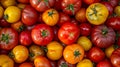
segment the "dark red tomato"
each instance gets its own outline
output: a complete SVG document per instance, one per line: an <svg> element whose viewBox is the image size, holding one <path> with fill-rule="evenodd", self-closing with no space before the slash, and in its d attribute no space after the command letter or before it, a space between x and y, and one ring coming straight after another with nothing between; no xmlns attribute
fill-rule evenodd
<svg viewBox="0 0 120 67"><path fill-rule="evenodd" d="M22 10L22 22L27 25L31 25L35 24L38 19L38 13L37 12L32 6L28 5Z"/></svg>
<svg viewBox="0 0 120 67"><path fill-rule="evenodd" d="M39 13L39 16L37 22L40 23L44 23L44 21L42 19L42 13Z"/></svg>
<svg viewBox="0 0 120 67"><path fill-rule="evenodd" d="M118 48L114 51L113 52L110 58L111 62L112 63L114 67L120 67L120 48Z"/></svg>
<svg viewBox="0 0 120 67"><path fill-rule="evenodd" d="M0 26L2 27L6 27L10 26L10 22L9 24L3 17L0 21Z"/></svg>
<svg viewBox="0 0 120 67"><path fill-rule="evenodd" d="M96 63L100 62L101 61L105 58L105 54L104 53L100 48L96 47L93 47L89 50L88 55L89 59Z"/></svg>
<svg viewBox="0 0 120 67"><path fill-rule="evenodd" d="M112 66L111 62L107 59L101 61L95 66L98 67L112 67Z"/></svg>
<svg viewBox="0 0 120 67"><path fill-rule="evenodd" d="M71 23L78 25L79 25L79 23L75 18L71 18Z"/></svg>
<svg viewBox="0 0 120 67"><path fill-rule="evenodd" d="M113 12L113 6L108 2L100 2L106 6L109 12L109 14L110 16Z"/></svg>
<svg viewBox="0 0 120 67"><path fill-rule="evenodd" d="M106 48L112 45L114 45L112 44L116 41L115 40L116 35L114 31L111 27L108 27L104 25L97 25L99 26L94 26L92 30L91 37L91 39L94 45L96 45L98 47L102 48Z"/></svg>
<svg viewBox="0 0 120 67"><path fill-rule="evenodd" d="M0 50L0 54L6 54L6 55L10 52L7 50L2 50L4 49Z"/></svg>
<svg viewBox="0 0 120 67"><path fill-rule="evenodd" d="M77 25L74 24L70 22L66 22L68 23L65 23L59 28L58 33L58 37L60 41L67 45L69 45L75 42L79 36L80 35L80 31Z"/></svg>
<svg viewBox="0 0 120 67"><path fill-rule="evenodd" d="M69 16L66 14L62 12L60 12L59 15L59 20L57 24L58 26L62 26L62 24L66 23L64 22L69 22L70 20L70 16Z"/></svg>
<svg viewBox="0 0 120 67"><path fill-rule="evenodd" d="M43 12L48 9L54 6L56 0L30 0L30 3L32 6L33 7L38 11L41 12Z"/></svg>
<svg viewBox="0 0 120 67"><path fill-rule="evenodd" d="M108 0L113 7L116 7L118 4L119 0Z"/></svg>
<svg viewBox="0 0 120 67"><path fill-rule="evenodd" d="M23 3L29 3L29 0L17 0L18 2Z"/></svg>
<svg viewBox="0 0 120 67"><path fill-rule="evenodd" d="M19 40L21 44L21 45L28 46L31 44L32 44L31 32L26 30L27 31L22 31L19 36Z"/></svg>
<svg viewBox="0 0 120 67"><path fill-rule="evenodd" d="M49 60L52 67L57 67L57 62L55 61Z"/></svg>
<svg viewBox="0 0 120 67"><path fill-rule="evenodd" d="M81 0L62 0L61 5L61 7L64 13L65 12L67 14L71 15L75 15L76 12L81 8L82 2Z"/></svg>
<svg viewBox="0 0 120 67"><path fill-rule="evenodd" d="M57 10L61 10L61 4L62 0L56 0L54 8Z"/></svg>
<svg viewBox="0 0 120 67"><path fill-rule="evenodd" d="M120 17L111 17L111 19L110 17L106 23L107 26L111 27L115 30L120 30Z"/></svg>
<svg viewBox="0 0 120 67"><path fill-rule="evenodd" d="M52 41L54 36L53 29L49 26L45 24L39 24L37 25L32 29L31 34L33 42L38 45L46 45Z"/></svg>
<svg viewBox="0 0 120 67"><path fill-rule="evenodd" d="M92 28L90 24L88 23L81 23L79 27L80 29L81 35L86 36L90 35L91 30Z"/></svg>
<svg viewBox="0 0 120 67"><path fill-rule="evenodd" d="M16 46L17 44L18 46L18 35L17 31L13 30L15 29L9 28L2 28L0 31L0 47L1 49L10 50Z"/></svg>
<svg viewBox="0 0 120 67"><path fill-rule="evenodd" d="M84 3L90 5L90 4L100 2L100 0L83 0Z"/></svg>
<svg viewBox="0 0 120 67"><path fill-rule="evenodd" d="M58 33L59 27L58 26L54 26L52 27L54 32L54 36L53 40L55 41L59 41L58 37Z"/></svg>
<svg viewBox="0 0 120 67"><path fill-rule="evenodd" d="M27 26L26 25L26 30L32 31L31 30L38 24L33 24L35 25Z"/></svg>
<svg viewBox="0 0 120 67"><path fill-rule="evenodd" d="M71 64L67 62L66 62L64 58L62 58L58 60L57 67L76 67L75 64Z"/></svg>

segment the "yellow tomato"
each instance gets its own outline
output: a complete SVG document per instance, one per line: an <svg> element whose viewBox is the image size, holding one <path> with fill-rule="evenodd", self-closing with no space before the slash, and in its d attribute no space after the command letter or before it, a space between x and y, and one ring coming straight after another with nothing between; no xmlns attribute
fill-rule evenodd
<svg viewBox="0 0 120 67"><path fill-rule="evenodd" d="M47 53L47 57L52 60L57 60L61 58L62 56L63 46L59 43L56 41L54 41L52 42L47 45L48 52Z"/></svg>
<svg viewBox="0 0 120 67"><path fill-rule="evenodd" d="M111 46L105 49L105 53L108 58L110 58L110 57L112 53L115 49L114 50L114 45Z"/></svg>
<svg viewBox="0 0 120 67"><path fill-rule="evenodd" d="M5 9L4 13L4 17L7 22L12 23L16 22L20 19L21 15L21 11L20 8L19 8L15 6L9 6L9 7Z"/></svg>
<svg viewBox="0 0 120 67"><path fill-rule="evenodd" d="M89 40L91 39L87 39L89 38L85 36L81 36L80 38L79 36L77 43L83 47L85 51L88 51L92 46L92 42Z"/></svg>
<svg viewBox="0 0 120 67"><path fill-rule="evenodd" d="M16 5L18 6L16 7L19 7L21 10L25 8L26 4L20 3Z"/></svg>
<svg viewBox="0 0 120 67"><path fill-rule="evenodd" d="M93 67L93 63L88 59L84 59L78 63L77 66L78 67Z"/></svg>
<svg viewBox="0 0 120 67"><path fill-rule="evenodd" d="M114 11L116 14L116 15L120 17L120 6L116 6L114 10Z"/></svg>
<svg viewBox="0 0 120 67"><path fill-rule="evenodd" d="M86 17L89 22L94 25L98 25L103 24L106 20L109 14L109 12L106 6L100 3L94 3L92 4L87 8L86 13Z"/></svg>
<svg viewBox="0 0 120 67"><path fill-rule="evenodd" d="M58 12L54 9L48 9L50 10L46 10L42 15L42 18L44 22L48 25L53 26L56 24L57 24L58 20L59 20L59 16Z"/></svg>
<svg viewBox="0 0 120 67"><path fill-rule="evenodd" d="M27 47L21 45L17 45L17 46L13 48L12 52L14 56L13 59L14 59L16 63L21 63L25 61L26 60L27 60L29 53Z"/></svg>
<svg viewBox="0 0 120 67"><path fill-rule="evenodd" d="M9 56L5 55L0 55L0 67L14 67L14 62Z"/></svg>
<svg viewBox="0 0 120 67"><path fill-rule="evenodd" d="M3 7L1 5L0 7L0 19L3 17L4 11Z"/></svg>
<svg viewBox="0 0 120 67"><path fill-rule="evenodd" d="M15 6L17 4L16 1L17 0L1 0L1 4L2 4L4 8L6 8L10 6Z"/></svg>

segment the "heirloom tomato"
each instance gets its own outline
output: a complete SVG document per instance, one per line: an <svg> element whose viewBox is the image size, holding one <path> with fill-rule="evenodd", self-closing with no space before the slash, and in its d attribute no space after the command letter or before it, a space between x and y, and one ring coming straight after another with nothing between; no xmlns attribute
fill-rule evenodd
<svg viewBox="0 0 120 67"><path fill-rule="evenodd" d="M89 5L95 3L100 2L100 0L83 0L84 3Z"/></svg>
<svg viewBox="0 0 120 67"><path fill-rule="evenodd" d="M114 11L119 18L120 16L120 6L116 6L114 9Z"/></svg>
<svg viewBox="0 0 120 67"><path fill-rule="evenodd" d="M112 45L110 46L105 49L105 53L107 58L111 58L109 57L113 54L112 53L115 49L115 45Z"/></svg>
<svg viewBox="0 0 120 67"><path fill-rule="evenodd" d="M1 5L0 7L0 19L3 17L4 11L3 7Z"/></svg>
<svg viewBox="0 0 120 67"><path fill-rule="evenodd" d="M15 6L17 4L16 0L0 0L1 5L5 8L9 7L10 6Z"/></svg>
<svg viewBox="0 0 120 67"><path fill-rule="evenodd" d="M89 22L94 25L98 25L103 24L106 20L109 14L109 12L106 6L100 3L94 3L90 5L89 5L86 11L86 17Z"/></svg>
<svg viewBox="0 0 120 67"><path fill-rule="evenodd" d="M18 35L17 31L13 30L15 29L9 28L2 28L0 31L0 47L1 49L10 50L15 47L18 43Z"/></svg>
<svg viewBox="0 0 120 67"><path fill-rule="evenodd" d="M96 67L112 67L112 66L111 62L107 59L106 59L104 60L103 60L98 63L97 63Z"/></svg>
<svg viewBox="0 0 120 67"><path fill-rule="evenodd" d="M16 0L20 3L29 3L29 0Z"/></svg>
<svg viewBox="0 0 120 67"><path fill-rule="evenodd" d="M55 9L60 11L61 9L61 4L62 0L56 0L54 8L55 8Z"/></svg>
<svg viewBox="0 0 120 67"><path fill-rule="evenodd" d="M20 64L19 67L33 67L32 63L28 62L24 62Z"/></svg>
<svg viewBox="0 0 120 67"><path fill-rule="evenodd" d="M66 61L71 64L75 64L79 62L83 59L84 55L84 51L83 47L78 44L73 44L66 46L63 52L63 56L65 60Z"/></svg>
<svg viewBox="0 0 120 67"><path fill-rule="evenodd" d="M11 24L7 22L3 17L0 21L0 26L3 27L9 27Z"/></svg>
<svg viewBox="0 0 120 67"><path fill-rule="evenodd" d="M94 66L91 60L89 59L85 59L81 60L81 61L77 63L76 67L94 67Z"/></svg>
<svg viewBox="0 0 120 67"><path fill-rule="evenodd" d="M110 2L110 4L114 7L116 7L118 4L119 0L108 0L106 1Z"/></svg>

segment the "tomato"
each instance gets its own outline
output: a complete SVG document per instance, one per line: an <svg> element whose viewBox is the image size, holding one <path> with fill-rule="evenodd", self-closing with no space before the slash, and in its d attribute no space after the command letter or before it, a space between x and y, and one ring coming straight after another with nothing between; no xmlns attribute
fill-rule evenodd
<svg viewBox="0 0 120 67"><path fill-rule="evenodd" d="M27 4L20 3L16 5L18 6L16 7L19 7L22 11L24 9Z"/></svg>
<svg viewBox="0 0 120 67"><path fill-rule="evenodd" d="M47 53L47 57L51 60L57 60L61 58L62 57L63 47L60 43L56 41L54 41L50 42L47 46L47 51L48 49Z"/></svg>
<svg viewBox="0 0 120 67"><path fill-rule="evenodd" d="M112 53L115 49L115 45L112 45L110 46L105 49L105 53L107 57L107 58L111 58L109 57L113 54Z"/></svg>
<svg viewBox="0 0 120 67"><path fill-rule="evenodd" d="M100 48L93 46L95 47L93 47L89 50L88 55L89 59L94 62L97 63L101 61L105 58L105 54Z"/></svg>
<svg viewBox="0 0 120 67"><path fill-rule="evenodd" d="M114 11L119 18L120 16L120 6L116 6L114 9Z"/></svg>
<svg viewBox="0 0 120 67"><path fill-rule="evenodd" d="M20 45L18 45L14 47L11 52L10 55L14 60L16 63L21 63L27 60L29 53L27 47Z"/></svg>
<svg viewBox="0 0 120 67"><path fill-rule="evenodd" d="M89 22L94 25L98 25L103 24L106 20L109 14L109 12L106 6L100 3L94 3L90 5L86 10L86 17Z"/></svg>
<svg viewBox="0 0 120 67"><path fill-rule="evenodd" d="M85 51L91 50L90 49L92 46L92 42L90 41L91 40L87 38L89 37L83 36L82 36L78 38L77 43L83 47Z"/></svg>
<svg viewBox="0 0 120 67"><path fill-rule="evenodd" d="M43 56L39 56L35 58L34 63L35 67L52 67L49 60L45 57Z"/></svg>
<svg viewBox="0 0 120 67"><path fill-rule="evenodd" d="M87 59L83 59L83 60L77 63L76 67L93 67L93 64L91 60Z"/></svg>
<svg viewBox="0 0 120 67"><path fill-rule="evenodd" d="M62 59L59 59L57 63L57 67L76 67L75 64L71 64L67 62L66 62L64 58L60 58Z"/></svg>
<svg viewBox="0 0 120 67"><path fill-rule="evenodd" d="M114 67L120 67L120 48L116 49L115 51L113 51L111 56L110 57L111 63L112 63Z"/></svg>
<svg viewBox="0 0 120 67"><path fill-rule="evenodd" d="M90 5L91 4L100 2L100 0L83 0L84 3Z"/></svg>
<svg viewBox="0 0 120 67"><path fill-rule="evenodd" d="M31 45L29 48L29 54L30 52L29 57L30 55L29 59L32 61L34 61L34 59L38 56L44 56L45 54L44 50L38 46L36 45Z"/></svg>
<svg viewBox="0 0 120 67"><path fill-rule="evenodd" d="M86 36L90 35L92 27L89 23L81 23L79 26L81 34L81 35Z"/></svg>
<svg viewBox="0 0 120 67"><path fill-rule="evenodd" d="M19 36L19 42L22 44L20 45L28 46L32 44L31 32L26 30L24 31L22 31Z"/></svg>
<svg viewBox="0 0 120 67"><path fill-rule="evenodd" d="M18 2L23 3L29 3L29 0L17 0Z"/></svg>
<svg viewBox="0 0 120 67"><path fill-rule="evenodd" d="M112 67L112 66L111 62L107 59L101 61L95 66L98 67Z"/></svg>
<svg viewBox="0 0 120 67"><path fill-rule="evenodd" d="M116 7L118 4L119 0L109 0L107 1L111 3L110 4L114 7Z"/></svg>
<svg viewBox="0 0 120 67"><path fill-rule="evenodd" d="M0 19L3 17L4 11L3 7L1 5L0 7Z"/></svg>
<svg viewBox="0 0 120 67"><path fill-rule="evenodd" d="M18 43L18 34L14 29L10 28L2 28L0 31L0 47L1 49L10 50L15 47Z"/></svg>
<svg viewBox="0 0 120 67"><path fill-rule="evenodd" d="M0 26L3 27L9 27L10 26L10 22L9 24L3 17L0 21Z"/></svg>
<svg viewBox="0 0 120 67"><path fill-rule="evenodd" d="M93 27L91 35L91 39L93 44L101 48L106 48L112 45L113 45L113 44L115 41L115 37L116 35L114 31L111 27L107 27L106 25L99 25L94 27Z"/></svg>
<svg viewBox="0 0 120 67"><path fill-rule="evenodd" d="M46 45L52 41L54 36L53 33L54 35L53 30L50 26L49 26L45 24L39 24L37 25L32 29L31 34L33 42L38 45Z"/></svg>
<svg viewBox="0 0 120 67"><path fill-rule="evenodd" d="M55 61L49 60L52 67L57 67L57 62Z"/></svg>
<svg viewBox="0 0 120 67"><path fill-rule="evenodd" d="M28 5L22 10L22 22L27 25L31 25L35 24L38 18L38 13L37 12L32 6Z"/></svg>
<svg viewBox="0 0 120 67"><path fill-rule="evenodd" d="M10 6L15 6L17 4L16 0L1 0L1 3L4 8L6 8Z"/></svg>
<svg viewBox="0 0 120 67"><path fill-rule="evenodd" d="M9 7L5 9L4 14L4 18L7 22L12 23L14 23L20 20L21 16L21 11L18 7L14 6L9 6Z"/></svg>
<svg viewBox="0 0 120 67"><path fill-rule="evenodd" d="M61 3L61 7L64 13L65 12L67 14L71 15L75 15L76 12L81 8L82 2L81 0L63 0Z"/></svg>
<svg viewBox="0 0 120 67"><path fill-rule="evenodd" d="M55 25L55 26L52 27L54 32L54 36L53 41L59 41L58 37L58 33L59 27Z"/></svg>
<svg viewBox="0 0 120 67"><path fill-rule="evenodd" d="M37 11L42 12L43 12L48 9L54 6L55 2L55 0L30 0L30 2L31 6L35 8Z"/></svg>
<svg viewBox="0 0 120 67"><path fill-rule="evenodd" d="M50 9L46 10L45 13L44 11L42 15L42 19L47 25L54 26L56 23L57 25L58 19L59 21L59 16L58 12L54 9Z"/></svg>
<svg viewBox="0 0 120 67"><path fill-rule="evenodd" d="M75 42L79 36L80 35L80 31L77 25L76 25L72 23L68 22L69 23L65 23L59 28L58 33L58 37L60 41L67 45L69 45Z"/></svg>
<svg viewBox="0 0 120 67"><path fill-rule="evenodd" d="M61 10L61 4L62 0L56 0L54 8L59 11Z"/></svg>
<svg viewBox="0 0 120 67"><path fill-rule="evenodd" d="M14 62L9 56L2 54L0 56L0 66L3 67L14 67Z"/></svg>
<svg viewBox="0 0 120 67"><path fill-rule="evenodd" d="M81 9L77 12L76 12L75 16L76 20L80 22L81 23L83 23L87 21L86 16L86 8L79 8Z"/></svg>
<svg viewBox="0 0 120 67"><path fill-rule="evenodd" d="M71 18L71 23L76 24L74 25L79 25L79 23L75 18Z"/></svg>
<svg viewBox="0 0 120 67"><path fill-rule="evenodd" d="M19 67L33 67L33 65L29 62L24 62L20 64Z"/></svg>
<svg viewBox="0 0 120 67"><path fill-rule="evenodd" d="M67 46L66 46L63 52L63 56L65 60L66 61L71 64L75 64L79 62L83 59L84 55L84 49L82 48L83 47L78 44L72 44Z"/></svg>

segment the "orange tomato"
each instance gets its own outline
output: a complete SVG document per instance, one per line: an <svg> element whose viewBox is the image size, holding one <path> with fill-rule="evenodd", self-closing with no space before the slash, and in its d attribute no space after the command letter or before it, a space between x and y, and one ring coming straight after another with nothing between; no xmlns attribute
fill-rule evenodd
<svg viewBox="0 0 120 67"><path fill-rule="evenodd" d="M1 5L0 7L0 19L3 17L4 11L3 7Z"/></svg>
<svg viewBox="0 0 120 67"><path fill-rule="evenodd" d="M33 65L29 62L25 62L21 64L20 63L19 67L33 67Z"/></svg>
<svg viewBox="0 0 120 67"><path fill-rule="evenodd" d="M112 53L115 49L115 46L113 45L105 49L105 53L107 57L107 58L111 58L110 57Z"/></svg>
<svg viewBox="0 0 120 67"><path fill-rule="evenodd" d="M67 46L66 46L63 52L63 56L64 58L68 63L75 64L79 62L83 59L84 55L84 49L82 48L83 47L78 44L72 44Z"/></svg>
<svg viewBox="0 0 120 67"><path fill-rule="evenodd" d="M16 1L17 0L1 0L1 3L4 8L7 8L9 6L15 6L17 4Z"/></svg>
<svg viewBox="0 0 120 67"><path fill-rule="evenodd" d="M18 6L16 7L19 7L21 10L24 9L27 4L20 3L16 5Z"/></svg>

